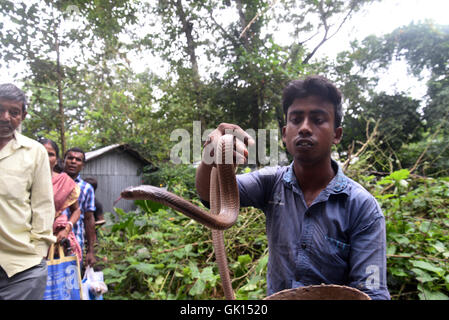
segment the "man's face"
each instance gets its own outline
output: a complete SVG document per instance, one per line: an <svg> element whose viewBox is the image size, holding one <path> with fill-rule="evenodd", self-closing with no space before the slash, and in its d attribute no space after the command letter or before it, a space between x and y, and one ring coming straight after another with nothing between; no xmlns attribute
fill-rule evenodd
<svg viewBox="0 0 449 320"><path fill-rule="evenodd" d="M5 139L12 138L14 131L18 128L20 124L26 116L26 112L23 112L22 107L22 103L17 101L8 100L0 99L0 139Z"/></svg>
<svg viewBox="0 0 449 320"><path fill-rule="evenodd" d="M67 154L64 161L64 170L67 174L73 178L75 178L83 168L84 164L84 158L83 153L70 151Z"/></svg>
<svg viewBox="0 0 449 320"><path fill-rule="evenodd" d="M332 145L340 142L342 134L342 127L334 129L334 117L335 119L334 107L330 102L324 101L320 98L315 96L311 96L305 98L295 99L292 104L288 109L287 118L287 123L282 130L282 138L289 152L297 162L310 165L322 161L327 161L330 157Z"/></svg>

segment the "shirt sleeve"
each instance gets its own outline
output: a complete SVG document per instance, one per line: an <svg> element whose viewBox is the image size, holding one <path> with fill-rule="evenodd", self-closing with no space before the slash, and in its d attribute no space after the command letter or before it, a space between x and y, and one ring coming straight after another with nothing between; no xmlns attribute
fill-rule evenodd
<svg viewBox="0 0 449 320"><path fill-rule="evenodd" d="M251 206L263 210L270 196L272 188L277 176L278 171L278 167L268 167L254 172L237 175L237 182L239 190L240 202L240 207L246 207Z"/></svg>
<svg viewBox="0 0 449 320"><path fill-rule="evenodd" d="M38 148L36 158L36 166L34 171L32 184L31 187L31 211L32 213L31 240L36 249L36 253L42 256L46 256L49 246L56 241L52 229L55 216L55 212L53 196L53 188L51 180L51 175L48 157L47 153L44 148Z"/></svg>
<svg viewBox="0 0 449 320"><path fill-rule="evenodd" d="M356 229L351 234L350 271L349 278L350 282L350 286L357 288L369 295L373 300L384 299L391 299L387 288L386 279L386 244L385 221L380 208L375 199L365 201L359 212L365 218L361 218Z"/></svg>
<svg viewBox="0 0 449 320"><path fill-rule="evenodd" d="M95 195L93 187L89 184L87 184L86 191L86 198L84 212L95 212L96 208L95 203Z"/></svg>

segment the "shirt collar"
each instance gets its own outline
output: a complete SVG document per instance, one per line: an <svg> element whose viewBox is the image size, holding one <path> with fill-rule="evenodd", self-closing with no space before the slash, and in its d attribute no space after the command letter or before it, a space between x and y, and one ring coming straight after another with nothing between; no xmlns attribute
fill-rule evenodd
<svg viewBox="0 0 449 320"><path fill-rule="evenodd" d="M14 131L14 138L13 147L14 149L18 149L21 147L30 148L32 147L32 143L30 139L24 136L18 132L16 131Z"/></svg>
<svg viewBox="0 0 449 320"><path fill-rule="evenodd" d="M79 173L78 176L73 180L78 183L82 181L81 176Z"/></svg>
<svg viewBox="0 0 449 320"><path fill-rule="evenodd" d="M341 168L335 160L331 159L331 164L334 169L337 169L337 172L333 179L331 180L325 190L327 190L331 194L345 193L349 195L348 179L343 172ZM286 172L283 177L284 183L290 186L295 185L298 189L299 187L297 180L293 170L293 161L288 167Z"/></svg>

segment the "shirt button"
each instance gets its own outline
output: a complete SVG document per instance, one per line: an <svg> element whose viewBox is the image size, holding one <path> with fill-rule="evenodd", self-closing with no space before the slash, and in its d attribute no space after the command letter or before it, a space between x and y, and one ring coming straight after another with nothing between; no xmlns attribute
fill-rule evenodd
<svg viewBox="0 0 449 320"><path fill-rule="evenodd" d="M301 244L302 249L306 249L307 246L306 243L302 243L302 246Z"/></svg>

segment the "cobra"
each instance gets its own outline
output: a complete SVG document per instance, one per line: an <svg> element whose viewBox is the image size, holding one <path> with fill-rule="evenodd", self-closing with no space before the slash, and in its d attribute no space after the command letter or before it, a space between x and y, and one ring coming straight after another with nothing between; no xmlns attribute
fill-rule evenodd
<svg viewBox="0 0 449 320"><path fill-rule="evenodd" d="M237 220L239 209L239 196L235 173L235 167L232 163L227 163L226 155L230 153L232 158L234 136L229 134L222 135L217 144L217 149L215 153L215 160L216 166L212 168L210 180L210 213L186 200L164 189L148 185L144 185L133 187L129 187L121 192L121 197L130 200L152 200L168 206L178 211L204 225L212 230L212 234L213 246L225 296L225 298L230 300L235 298L231 282L224 242L224 237L223 230L230 228Z"/></svg>
<svg viewBox="0 0 449 320"><path fill-rule="evenodd" d="M225 297L228 301L235 299L230 276L224 242L223 230L227 229L234 225L237 220L240 206L239 195L235 173L235 165L230 161L224 161L232 157L234 136L226 133L218 140L215 156L215 162L216 166L212 168L210 179L210 213L186 200L164 189L148 185L144 185L127 188L121 192L121 197L130 200L152 200L168 206L178 211L211 229L212 233L213 246ZM354 288L331 285L318 285L292 289L267 297L266 299L305 299L323 299L340 297L344 299L370 299L367 295ZM352 293L351 297L344 294L347 292Z"/></svg>

